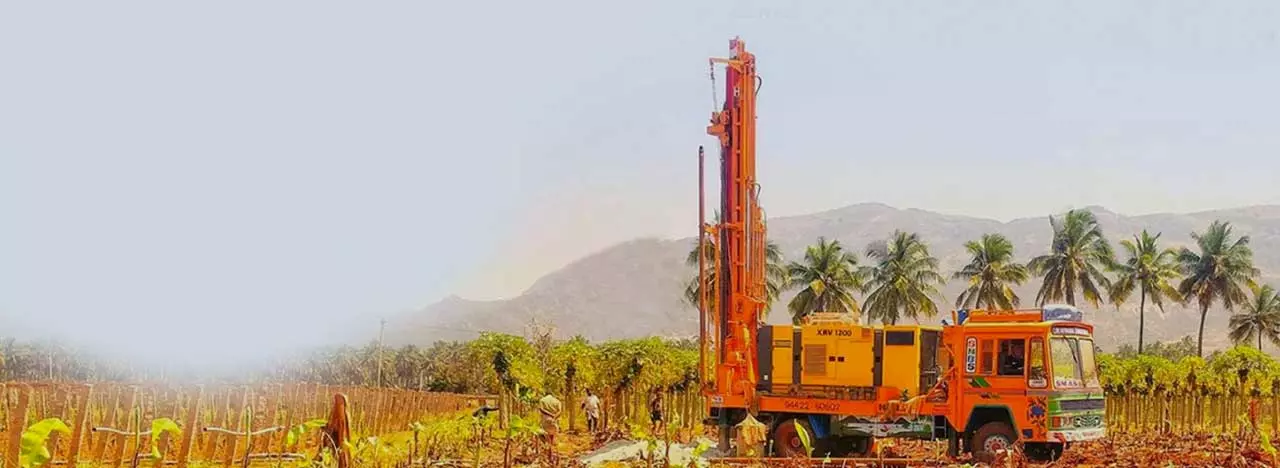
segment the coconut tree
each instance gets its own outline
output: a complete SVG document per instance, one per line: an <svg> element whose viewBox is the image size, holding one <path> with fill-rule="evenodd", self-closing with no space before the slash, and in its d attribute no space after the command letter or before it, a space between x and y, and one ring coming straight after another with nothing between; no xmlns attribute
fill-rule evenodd
<svg viewBox="0 0 1280 468"><path fill-rule="evenodd" d="M1249 236L1234 237L1230 223L1214 220L1204 233L1193 233L1192 237L1199 251L1195 252L1185 247L1180 250L1177 258L1183 277L1178 288L1179 294L1187 301L1195 300L1200 309L1200 319L1197 346L1197 354L1203 358L1203 336L1205 319L1208 309L1216 301L1227 310L1233 310L1234 306L1248 301L1245 289L1254 285L1253 279L1260 273L1254 266Z"/></svg>
<svg viewBox="0 0 1280 468"><path fill-rule="evenodd" d="M1145 230L1131 240L1122 240L1120 244L1126 255L1125 261L1111 265L1117 276L1109 291L1111 302L1119 306L1129 299L1135 290L1139 292L1139 330L1137 350L1138 354L1142 354L1144 345L1145 306L1148 300L1157 306L1163 314L1164 303L1170 300L1179 301L1180 297L1175 285L1179 275L1176 250L1170 248L1162 249L1158 246L1159 233L1152 235Z"/></svg>
<svg viewBox="0 0 1280 468"><path fill-rule="evenodd" d="M393 386L400 388L421 389L424 384L424 374L421 370L425 367L426 357L422 349L410 344L402 347L394 351L392 359L391 372L391 377L394 381Z"/></svg>
<svg viewBox="0 0 1280 468"><path fill-rule="evenodd" d="M932 317L937 315L938 309L935 299L941 296L938 287L946 281L938 272L938 260L929 253L928 247L916 233L896 231L887 243L872 244L867 250L867 255L874 263L868 271L867 293L864 306L869 321L878 319L887 324L895 324L903 317L918 320L921 316Z"/></svg>
<svg viewBox="0 0 1280 468"><path fill-rule="evenodd" d="M807 247L802 261L790 263L786 269L787 277L791 280L790 285L802 288L788 304L794 323L799 324L807 315L816 312L856 313L860 307L852 295L863 288L865 280L865 272L858 266L856 255L844 249L838 240L829 240L820 237L817 244Z"/></svg>
<svg viewBox="0 0 1280 468"><path fill-rule="evenodd" d="M782 290L786 288L788 283L786 267L779 246L771 241L766 241L765 253L766 259L766 290L767 294L764 312L766 316L770 312L772 304L776 302ZM708 238L704 252L705 284L715 286L717 279L715 260L718 251L714 240ZM697 307L701 290L696 273L686 284L684 292L684 299L690 304ZM686 259L686 264L697 269L699 250L696 240ZM708 305L714 308L714 296Z"/></svg>
<svg viewBox="0 0 1280 468"><path fill-rule="evenodd" d="M1020 303L1020 299L1014 291L1012 286L1020 285L1028 279L1028 271L1025 266L1013 261L1013 244L1001 234L984 234L981 239L967 242L965 248L971 257L970 262L961 269L953 274L953 279L967 280L969 286L959 296L956 301L956 308L991 308L1012 309Z"/></svg>
<svg viewBox="0 0 1280 468"><path fill-rule="evenodd" d="M766 291L767 295L764 312L766 316L770 312L772 304L777 300L783 289L788 288L787 269L784 265L784 258L778 245L772 241L766 240L765 250L766 262ZM705 271L704 279L707 285L715 285L717 280L715 262L718 251L715 239L708 237L705 242L705 249L700 249L696 239L686 258L686 264L696 269L699 264L699 253L702 252ZM684 299L690 304L697 308L702 285L698 284L698 275L696 274L687 282L684 292ZM718 223L720 219L720 214L717 210L713 216L714 222ZM715 298L709 298L712 302L707 306L714 307Z"/></svg>
<svg viewBox="0 0 1280 468"><path fill-rule="evenodd" d="M1280 345L1280 298L1274 288L1268 285L1252 285L1252 300L1244 304L1242 312L1231 316L1229 323L1229 337L1235 343L1242 343L1256 340L1259 350L1261 350L1263 338L1276 345Z"/></svg>
<svg viewBox="0 0 1280 468"><path fill-rule="evenodd" d="M1098 308L1104 291L1110 288L1110 282L1103 272L1114 263L1113 253L1093 213L1081 210L1070 210L1060 219L1050 216L1050 223L1053 230L1053 242L1049 253L1034 258L1027 264L1031 272L1044 278L1035 302L1041 306L1050 301L1063 301L1071 305L1076 305L1077 288L1086 301Z"/></svg>

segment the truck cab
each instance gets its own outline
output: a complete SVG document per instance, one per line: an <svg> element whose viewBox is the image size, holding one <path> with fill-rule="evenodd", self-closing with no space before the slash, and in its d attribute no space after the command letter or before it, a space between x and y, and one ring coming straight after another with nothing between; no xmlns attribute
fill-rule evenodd
<svg viewBox="0 0 1280 468"><path fill-rule="evenodd" d="M953 454L962 445L965 452L992 454L1021 440L1031 455L1052 456L1070 442L1100 439L1105 435L1105 398L1099 380L1091 325L1084 323L1082 313L1073 306L1050 305L1038 310L1020 311L956 311L956 326L944 329L944 339L954 355L959 356L958 369L952 369L951 388L958 393L948 399L953 406L945 410L953 432Z"/></svg>

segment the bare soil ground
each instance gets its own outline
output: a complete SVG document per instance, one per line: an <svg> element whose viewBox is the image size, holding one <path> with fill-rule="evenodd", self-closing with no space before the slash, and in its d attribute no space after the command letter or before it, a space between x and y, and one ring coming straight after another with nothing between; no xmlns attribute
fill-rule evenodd
<svg viewBox="0 0 1280 468"><path fill-rule="evenodd" d="M986 464L968 458L950 459L945 454L945 441L891 441L884 446L883 455L887 458L907 457L914 461L907 466L974 466L1115 467L1260 467L1277 466L1257 437L1224 435L1166 435L1146 433L1142 434L1116 434L1103 441L1075 444L1065 451L1060 459L1050 462L1033 462L1016 452ZM651 465L647 455L647 442L601 436L594 439L582 434L564 435L557 452L563 454L561 466L664 466L662 444L658 444L656 457ZM673 447L672 463L689 467L689 453L697 441L690 440ZM811 464L798 462L771 462L771 465L807 466ZM854 466L833 461L824 466ZM823 466L820 460L816 460L818 466Z"/></svg>

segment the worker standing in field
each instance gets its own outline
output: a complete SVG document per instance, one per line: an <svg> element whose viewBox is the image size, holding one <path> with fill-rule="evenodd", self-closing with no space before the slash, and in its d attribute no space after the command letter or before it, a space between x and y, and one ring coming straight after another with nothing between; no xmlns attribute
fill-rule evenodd
<svg viewBox="0 0 1280 468"><path fill-rule="evenodd" d="M587 396L582 405L586 415L587 421L587 425L589 433L594 434L599 428L601 405L600 399L588 388L586 391Z"/></svg>
<svg viewBox="0 0 1280 468"><path fill-rule="evenodd" d="M649 403L649 407L651 419L652 432L655 436L660 433L659 431L663 429L664 423L662 411L663 404L662 403L663 399L662 390L659 388L655 388Z"/></svg>
<svg viewBox="0 0 1280 468"><path fill-rule="evenodd" d="M562 405L560 401L548 392L539 402L538 406L541 417L541 427L544 433L543 439L547 446L547 452L548 462L554 464L553 460L555 443L555 438L558 432L558 419L562 410Z"/></svg>

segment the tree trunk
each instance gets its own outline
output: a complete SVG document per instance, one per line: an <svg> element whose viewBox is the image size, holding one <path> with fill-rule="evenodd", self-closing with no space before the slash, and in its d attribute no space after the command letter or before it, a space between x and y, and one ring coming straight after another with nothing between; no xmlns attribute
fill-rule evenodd
<svg viewBox="0 0 1280 468"><path fill-rule="evenodd" d="M614 410L613 419L617 423L619 428L626 429L625 419L626 413L626 395L623 389L619 388L614 391L613 406Z"/></svg>
<svg viewBox="0 0 1280 468"><path fill-rule="evenodd" d="M601 393L601 417L597 424L597 432L605 432L609 426L609 421L612 413L610 407L612 400L607 393Z"/></svg>
<svg viewBox="0 0 1280 468"><path fill-rule="evenodd" d="M1065 286L1065 300L1068 305L1075 306L1074 285L1075 277L1068 277Z"/></svg>
<svg viewBox="0 0 1280 468"><path fill-rule="evenodd" d="M505 429L509 426L512 407L512 402L508 391L505 386L500 386L499 395L499 412L500 416L499 421L499 428Z"/></svg>
<svg viewBox="0 0 1280 468"><path fill-rule="evenodd" d="M1197 347L1197 352L1199 357L1203 358L1203 336L1205 319L1207 312L1208 305L1202 305L1200 317L1198 336Z"/></svg>
<svg viewBox="0 0 1280 468"><path fill-rule="evenodd" d="M571 432L574 430L574 424L576 412L575 397L574 373L567 372L566 379L565 402L567 406L567 413L568 421L567 430Z"/></svg>
<svg viewBox="0 0 1280 468"><path fill-rule="evenodd" d="M1146 290L1144 286L1140 292L1140 321L1138 343L1138 353L1140 356L1143 352L1145 318L1145 304Z"/></svg>

